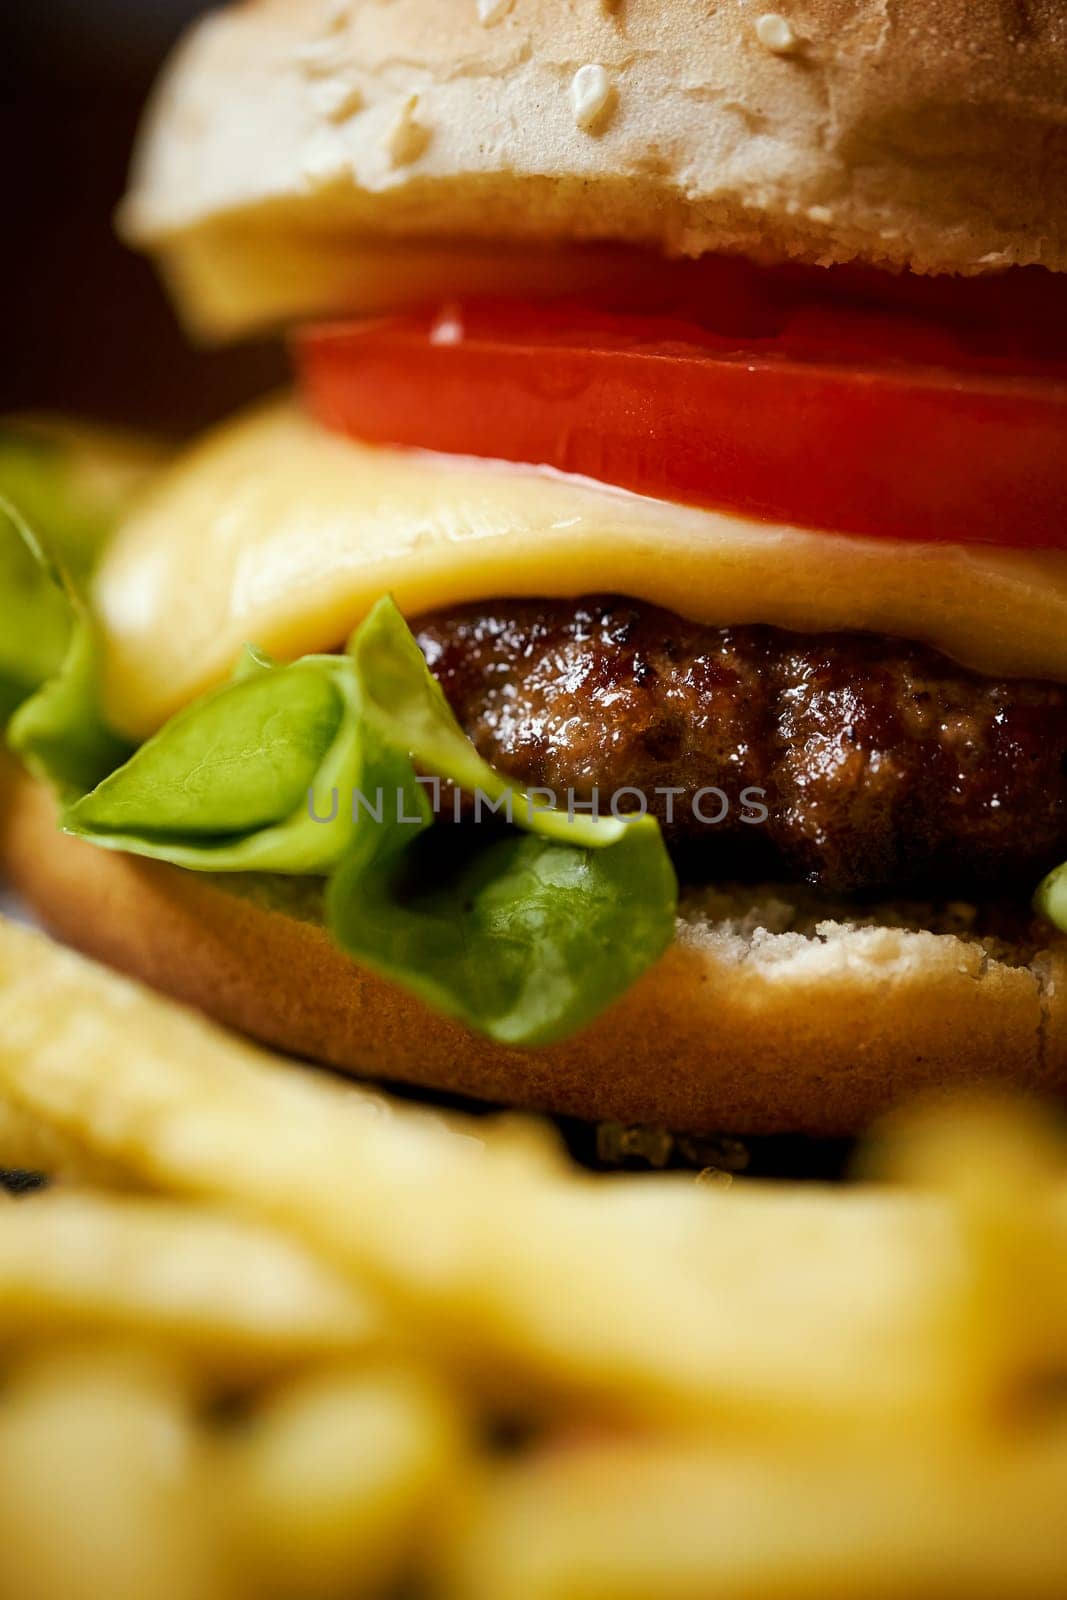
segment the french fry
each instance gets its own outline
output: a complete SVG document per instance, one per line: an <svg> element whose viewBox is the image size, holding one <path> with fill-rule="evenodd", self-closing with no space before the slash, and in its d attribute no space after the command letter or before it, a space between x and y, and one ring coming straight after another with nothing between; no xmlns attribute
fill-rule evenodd
<svg viewBox="0 0 1067 1600"><path fill-rule="evenodd" d="M782 1428L789 1420L855 1428L915 1428L921 1421L964 1422L982 1398L958 1365L956 1305L970 1292L963 1233L943 1196L882 1191L806 1191L745 1185L714 1192L677 1177L600 1182L570 1174L537 1144L487 1135L484 1147L413 1110L384 1117L375 1098L278 1061L21 930L2 925L0 936L0 1087L17 1105L152 1185L225 1202L296 1232L340 1264L380 1285L402 1317L489 1385L519 1398L678 1423Z"/></svg>
<svg viewBox="0 0 1067 1600"><path fill-rule="evenodd" d="M39 1355L9 1375L0 1407L0 1600L232 1600L224 1575L211 1500L204 1443L193 1422L190 1406L172 1370L151 1357L128 1349L78 1351L67 1348Z"/></svg>
<svg viewBox="0 0 1067 1600"><path fill-rule="evenodd" d="M897 1128L881 1175L906 1181L835 1189L741 1182L719 1191L676 1175L600 1181L567 1167L553 1141L528 1122L480 1123L388 1107L380 1098L261 1052L30 934L0 922L0 1138L10 1151L48 1151L76 1185L128 1183L158 1197L59 1189L0 1207L0 1353L16 1361L0 1388L0 1600L124 1600L147 1593L169 1600L370 1600L417 1576L431 1600L957 1600L1059 1600L1067 1590L1067 1421L1054 1396L1067 1371L1067 1199L1063 1147L1044 1127L1006 1109L932 1111ZM473 1458L468 1439L497 1403L539 1421L545 1441L508 1459ZM251 1408L236 1424L194 1421L191 1396L207 1396L243 1385ZM81 1342L25 1360L27 1344L74 1337Z"/></svg>
<svg viewBox="0 0 1067 1600"><path fill-rule="evenodd" d="M128 1173L86 1150L51 1127L0 1097L0 1168L39 1173L53 1181L68 1185L94 1185L102 1188L123 1190L136 1186Z"/></svg>
<svg viewBox="0 0 1067 1600"><path fill-rule="evenodd" d="M409 1367L395 1366L353 1370L329 1369L295 1380L275 1393L231 1443L225 1462L223 1488L230 1514L232 1551L254 1594L267 1600L367 1600L396 1593L399 1582L412 1575L434 1531L462 1489L466 1473L464 1440L454 1401L428 1374Z"/></svg>
<svg viewBox="0 0 1067 1600"><path fill-rule="evenodd" d="M639 1441L560 1445L554 1451L501 1470L489 1479L479 1511L463 1528L442 1592L451 1600L727 1600L1023 1600L1059 1600L1067 1590L1067 1549L1062 1522L1067 1496L1067 1430L1000 1442L990 1450L932 1433L919 1449L884 1442L878 1449L798 1440L762 1452Z"/></svg>
<svg viewBox="0 0 1067 1600"><path fill-rule="evenodd" d="M954 1351L958 1382L982 1399L986 1416L995 1423L1053 1382L1062 1384L1067 1375L1067 1171L1063 1139L1046 1113L1025 1102L971 1095L931 1102L895 1115L867 1157L868 1171L883 1171L912 1188L947 1198L960 1235L961 1282L944 1307L951 1324L941 1334Z"/></svg>
<svg viewBox="0 0 1067 1600"><path fill-rule="evenodd" d="M142 1338L216 1377L251 1379L307 1361L379 1346L385 1335L384 1320L375 1301L356 1285L284 1237L251 1222L189 1205L55 1192L0 1211L0 1351L43 1337L89 1333Z"/></svg>
<svg viewBox="0 0 1067 1600"><path fill-rule="evenodd" d="M510 1138L483 1151L413 1112L384 1119L362 1101L211 1029L200 1020L18 929L3 925L0 934L0 1082L16 1104L154 1185L232 1202L294 1230L357 1272L367 1272L455 1358L527 1393L533 1387L583 1404L683 1419L777 1410L784 1403L829 1413L862 1405L884 1416L927 1398L943 1374L882 1359L906 1334L900 1323L926 1317L926 1295L903 1291L916 1261L924 1273L931 1253L907 1204L823 1205L813 1225L809 1204L743 1204L674 1179L604 1185L563 1174ZM855 1272L866 1272L864 1293L828 1268L843 1233L855 1237ZM826 1290L862 1309L841 1326ZM819 1295L794 1296L812 1274L820 1275ZM793 1277L783 1280L776 1264L793 1256Z"/></svg>

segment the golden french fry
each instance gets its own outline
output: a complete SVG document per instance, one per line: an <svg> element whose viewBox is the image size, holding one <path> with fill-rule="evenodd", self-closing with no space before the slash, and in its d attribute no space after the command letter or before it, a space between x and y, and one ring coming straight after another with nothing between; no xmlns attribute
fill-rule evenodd
<svg viewBox="0 0 1067 1600"><path fill-rule="evenodd" d="M353 1283L288 1239L250 1221L194 1206L147 1199L117 1199L58 1192L33 1198L0 1213L0 1349L42 1336L94 1332L147 1338L212 1373L250 1377L318 1357L363 1350L383 1340L383 1318L375 1301Z"/></svg>
<svg viewBox="0 0 1067 1600"><path fill-rule="evenodd" d="M69 1158L186 1200L47 1193L0 1209L0 1345L76 1329L134 1336L179 1361L184 1382L256 1377L300 1363L239 1427L211 1439L191 1426L180 1382L142 1356L43 1357L0 1390L0 1600L63 1600L157 1594L168 1600L368 1600L419 1569L450 1600L953 1600L1058 1600L1067 1590L1067 1427L1042 1388L1067 1373L1067 1194L1060 1146L1005 1112L932 1114L901 1129L893 1162L911 1186L832 1189L741 1182L717 1191L676 1176L600 1181L575 1173L529 1124L483 1125L387 1108L377 1097L265 1054L36 937L0 922L0 1093L19 1141L48 1140ZM388 1340L438 1352L493 1395L586 1428L514 1462L475 1470L451 1404L426 1367L350 1363ZM147 1437L170 1437L175 1470L162 1486L147 1457ZM69 1547L47 1548L46 1529L70 1525ZM403 1334L390 1334L373 1294L381 1291Z"/></svg>
<svg viewBox="0 0 1067 1600"><path fill-rule="evenodd" d="M0 1091L25 1112L155 1186L181 1193L231 1197L240 1205L342 1241L366 1241L376 1253L396 1257L397 1272L430 1293L437 1279L449 1283L465 1254L466 1240L449 1224L486 1191L477 1178L478 1142L428 1113L390 1111L380 1097L260 1051L198 1017L0 918ZM433 1209L443 1210L445 1226L434 1227Z"/></svg>
<svg viewBox="0 0 1067 1600"><path fill-rule="evenodd" d="M569 1173L537 1144L487 1133L484 1146L413 1110L384 1116L374 1098L268 1056L22 930L0 925L0 1087L15 1103L153 1185L226 1201L291 1229L350 1269L370 1276L441 1350L512 1394L565 1397L573 1407L682 1421L784 1428L801 1419L827 1426L914 1428L919 1420L964 1421L981 1403L970 1373L958 1370L958 1304L969 1295L967 1239L944 1197L874 1190L824 1191L747 1184L712 1192L677 1176L601 1182ZM1049 1336L1067 1343L1067 1326Z"/></svg>
<svg viewBox="0 0 1067 1600"><path fill-rule="evenodd" d="M132 1351L84 1351L64 1349L42 1354L8 1376L0 1405L0 1600L229 1600L231 1592L224 1581L203 1443L192 1422L190 1408L170 1368Z"/></svg>
<svg viewBox="0 0 1067 1600"><path fill-rule="evenodd" d="M271 1396L229 1448L223 1483L236 1559L258 1600L366 1600L395 1593L398 1582L413 1572L430 1536L465 1478L464 1438L451 1400L426 1374L404 1367L366 1370L326 1370L294 1381Z"/></svg>
<svg viewBox="0 0 1067 1600"><path fill-rule="evenodd" d="M489 1480L477 1514L463 1529L442 1591L452 1600L726 1600L1003 1600L1059 1600L1067 1590L1067 1546L1062 1527L1067 1494L1067 1433L1000 1440L992 1449L933 1434L918 1448L887 1443L878 1448L796 1440L758 1451L637 1441L561 1442L553 1452L502 1470Z"/></svg>
<svg viewBox="0 0 1067 1600"><path fill-rule="evenodd" d="M974 1095L924 1104L893 1116L867 1162L876 1172L879 1153L884 1170L913 1187L946 1196L960 1232L962 1277L957 1293L944 1307L950 1322L942 1334L954 1349L959 1382L985 1398L987 1411L997 1417L1036 1390L1067 1377L1067 1171L1063 1139L1046 1114L1027 1102Z"/></svg>
<svg viewBox="0 0 1067 1600"><path fill-rule="evenodd" d="M119 1168L95 1155L57 1130L0 1097L0 1168L45 1174L50 1180L69 1185L87 1184L110 1189L124 1190L136 1185L130 1176Z"/></svg>

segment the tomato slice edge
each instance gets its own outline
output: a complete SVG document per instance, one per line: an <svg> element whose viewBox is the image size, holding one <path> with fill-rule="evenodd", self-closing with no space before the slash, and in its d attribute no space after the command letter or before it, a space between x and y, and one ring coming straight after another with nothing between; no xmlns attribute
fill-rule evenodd
<svg viewBox="0 0 1067 1600"><path fill-rule="evenodd" d="M850 360L782 336L746 341L670 318L615 316L574 307L475 304L418 315L312 326L295 334L294 351L304 403L323 425L364 442L550 466L656 497L841 533L912 540L1067 549L1067 370L971 359L965 349L952 366L908 359L930 348L926 330L902 323L900 350L879 342L894 319L844 320L844 337L863 358Z"/></svg>

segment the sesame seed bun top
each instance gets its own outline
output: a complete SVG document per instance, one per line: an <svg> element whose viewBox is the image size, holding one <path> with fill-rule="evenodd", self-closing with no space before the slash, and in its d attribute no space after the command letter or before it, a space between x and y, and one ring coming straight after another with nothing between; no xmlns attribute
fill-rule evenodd
<svg viewBox="0 0 1067 1600"><path fill-rule="evenodd" d="M616 0L247 0L210 16L190 33L166 74L147 122L121 221L128 238L159 256L192 323L224 335L312 311L362 308L381 297L373 262L397 246L554 248L593 241L645 246L674 257L735 250L766 260L859 261L925 273L989 273L1017 263L1067 269L1067 11L1050 0L776 0Z"/></svg>

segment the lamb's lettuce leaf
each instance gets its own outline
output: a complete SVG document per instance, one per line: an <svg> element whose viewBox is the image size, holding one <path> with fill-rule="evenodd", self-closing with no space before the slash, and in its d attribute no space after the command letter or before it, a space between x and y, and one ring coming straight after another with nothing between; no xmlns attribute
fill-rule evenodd
<svg viewBox="0 0 1067 1600"><path fill-rule="evenodd" d="M135 496L164 459L164 450L154 441L59 418L7 418L0 421L0 496L17 508L42 545L79 587L93 567L102 544Z"/></svg>
<svg viewBox="0 0 1067 1600"><path fill-rule="evenodd" d="M9 720L8 743L35 775L51 783L64 798L83 792L125 759L128 749L105 725L98 709L96 640L88 610L64 574L53 563L24 519L11 505L0 503L0 616L4 626L4 643L0 648L0 716Z"/></svg>
<svg viewBox="0 0 1067 1600"><path fill-rule="evenodd" d="M455 786L490 803L510 802L493 813L543 836L563 840L572 845L602 847L618 842L633 824L627 820L563 812L535 802L482 759L458 723L437 680L430 674L417 644L392 599L385 598L374 609L349 643L349 652L357 666L363 691L366 716L387 743L411 752L422 770L449 779Z"/></svg>
<svg viewBox="0 0 1067 1600"><path fill-rule="evenodd" d="M51 784L61 800L72 801L94 786L130 756L129 746L107 727L101 712L98 685L99 656L95 627L87 609L73 592L65 593L70 628L66 649L57 671L17 707L7 729L7 743L35 776Z"/></svg>
<svg viewBox="0 0 1067 1600"><path fill-rule="evenodd" d="M448 827L433 827L405 849L366 862L346 861L332 878L327 895L329 922L337 942L361 963L405 985L437 1009L507 1045L536 1046L559 1040L591 1020L665 951L673 936L677 882L656 823L636 819L616 842L603 848L568 845L539 832L511 833L473 850Z"/></svg>
<svg viewBox="0 0 1067 1600"><path fill-rule="evenodd" d="M103 846L165 861L193 870L325 875L345 854L353 829L351 810L341 806L340 797L360 788L365 750L357 684L348 658L341 656L307 657L290 665L276 665L248 651L233 682L201 698L172 719L100 785L68 807L63 821L66 830ZM315 793L336 793L339 800L330 821L314 802Z"/></svg>
<svg viewBox="0 0 1067 1600"><path fill-rule="evenodd" d="M587 1022L622 992L665 950L673 938L677 883L657 822L648 817L631 821L574 816L534 805L517 789L510 812L520 831L486 841L447 825L413 831L365 830L333 876L326 895L329 925L339 944L362 963L408 986L432 1005L506 1044L540 1045L561 1038ZM413 757L419 769L495 799L508 793L508 781L482 761L465 737L394 603L384 599L350 642L350 654L359 675L368 725L386 746Z"/></svg>
<svg viewBox="0 0 1067 1600"><path fill-rule="evenodd" d="M0 725L6 722L15 708L58 670L68 647L71 631L71 611L60 577L14 503L0 497Z"/></svg>
<svg viewBox="0 0 1067 1600"><path fill-rule="evenodd" d="M98 785L66 806L64 827L102 846L160 859L193 870L329 875L326 919L337 942L360 962L410 987L433 1005L504 1042L531 1045L557 1038L588 1021L667 948L673 934L676 882L657 824L650 819L595 821L533 805L517 790L511 810L519 831L432 825L434 779L498 798L509 790L506 780L480 760L459 727L394 603L385 599L358 630L346 655L309 657L281 666L248 651L232 682L188 707Z"/></svg>
<svg viewBox="0 0 1067 1600"><path fill-rule="evenodd" d="M54 727L61 740L69 734L78 748L42 756L42 766L54 765L59 782L89 784L107 768L90 755L100 723L94 712L89 717L94 726L79 728L75 708L84 704L93 673L86 617L77 610L94 563L105 538L162 457L157 445L55 419L0 422L0 729L31 695L62 673L67 680L56 702L42 708L41 741L48 744L46 724ZM106 758L113 763L123 757L113 743Z"/></svg>

